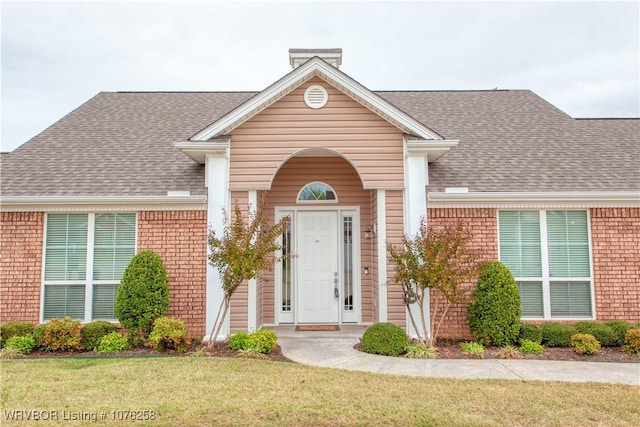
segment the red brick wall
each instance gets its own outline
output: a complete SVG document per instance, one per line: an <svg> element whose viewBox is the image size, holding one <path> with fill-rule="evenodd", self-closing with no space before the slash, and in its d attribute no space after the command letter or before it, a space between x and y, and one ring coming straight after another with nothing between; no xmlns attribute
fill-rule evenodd
<svg viewBox="0 0 640 427"><path fill-rule="evenodd" d="M16 320L28 321L35 324L39 323L41 286L42 252L44 225L44 214L33 212L3 212L1 216L0 235L0 323Z"/></svg>
<svg viewBox="0 0 640 427"><path fill-rule="evenodd" d="M427 210L429 226L438 227L456 227L460 222L471 235L470 248L478 252L481 261L498 259L498 245L497 214L496 209L482 208L431 208ZM452 305L443 321L439 334L439 338L463 338L468 339L472 338L468 325L467 303ZM432 318L435 298L443 298L432 292ZM466 284L471 291L476 281ZM445 300L441 299L439 304L442 308ZM440 315L435 314L439 320Z"/></svg>
<svg viewBox="0 0 640 427"><path fill-rule="evenodd" d="M640 208L592 208L590 211L596 315L598 320L607 320L618 319L636 322L640 322Z"/></svg>
<svg viewBox="0 0 640 427"><path fill-rule="evenodd" d="M168 274L170 293L170 305L168 315L183 319L191 336L205 336L206 313L207 219L207 211L146 211L138 213L138 251L153 250L161 256Z"/></svg>

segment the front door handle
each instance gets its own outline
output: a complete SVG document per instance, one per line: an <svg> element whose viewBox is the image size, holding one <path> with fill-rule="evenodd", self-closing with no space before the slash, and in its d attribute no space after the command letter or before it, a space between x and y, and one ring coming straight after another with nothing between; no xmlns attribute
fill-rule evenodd
<svg viewBox="0 0 640 427"><path fill-rule="evenodd" d="M339 292L337 287L335 287L334 290L334 294L337 299L339 296Z"/></svg>

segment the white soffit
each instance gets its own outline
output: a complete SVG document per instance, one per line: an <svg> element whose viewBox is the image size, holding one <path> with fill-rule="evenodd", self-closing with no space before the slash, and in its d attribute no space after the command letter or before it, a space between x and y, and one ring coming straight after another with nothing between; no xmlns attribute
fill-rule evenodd
<svg viewBox="0 0 640 427"><path fill-rule="evenodd" d="M79 212L120 211L133 212L147 210L207 210L207 197L203 195L168 195L166 196L134 196L130 197L112 196L65 197L55 196L28 196L0 197L1 212L18 212L22 211L37 212Z"/></svg>
<svg viewBox="0 0 640 427"><path fill-rule="evenodd" d="M376 113L406 133L428 140L443 140L441 136L420 122L405 113L331 65L320 58L315 57L301 65L271 85L190 138L190 141L205 141L228 133L235 128L259 113L311 78L318 77L331 84L367 108Z"/></svg>
<svg viewBox="0 0 640 427"><path fill-rule="evenodd" d="M427 193L428 207L433 208L446 208L467 207L490 208L572 208L611 207L623 207L640 208L640 191L566 191L564 192L475 192L461 193L431 192Z"/></svg>

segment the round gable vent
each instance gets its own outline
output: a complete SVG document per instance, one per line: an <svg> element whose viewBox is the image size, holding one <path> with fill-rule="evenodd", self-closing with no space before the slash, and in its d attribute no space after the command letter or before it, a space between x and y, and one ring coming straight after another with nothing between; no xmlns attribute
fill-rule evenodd
<svg viewBox="0 0 640 427"><path fill-rule="evenodd" d="M316 85L312 85L305 90L304 96L304 100L307 106L314 109L318 109L324 107L328 100L328 94L326 90L322 86Z"/></svg>

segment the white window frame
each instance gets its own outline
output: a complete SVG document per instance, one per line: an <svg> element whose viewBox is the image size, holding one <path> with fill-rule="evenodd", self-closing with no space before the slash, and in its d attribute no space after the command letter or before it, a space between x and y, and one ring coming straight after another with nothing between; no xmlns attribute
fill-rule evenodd
<svg viewBox="0 0 640 427"><path fill-rule="evenodd" d="M540 235L542 273L542 277L514 277L517 282L542 282L543 313L543 317L522 316L522 320L559 320L557 321L593 320L597 318L595 299L592 244L590 209L571 209L551 208L549 209L499 209L496 211L497 219L497 234L498 258L502 259L500 252L500 211L535 211L539 213ZM547 228L547 211L565 211L563 212L575 211L586 212L587 224L590 272L590 277L551 277L549 265L548 233ZM591 316L552 317L551 312L551 282L589 282L590 292Z"/></svg>
<svg viewBox="0 0 640 427"><path fill-rule="evenodd" d="M49 213L45 213L44 224L44 233L42 249L41 284L40 313L40 323L47 322L44 318L45 302L45 286L52 286L81 285L85 286L85 297L84 318L80 320L84 323L89 323L93 320L93 286L103 284L115 285L120 283L120 281L114 280L93 280L93 263L95 240L95 220L96 214L115 214L120 212L108 211L103 211L99 212L56 212L51 214L55 215L74 214L87 214L87 246L85 280L45 280L47 230L48 218ZM137 252L138 236L138 215L135 211L134 252L134 256ZM110 319L110 323L118 323L117 319Z"/></svg>

